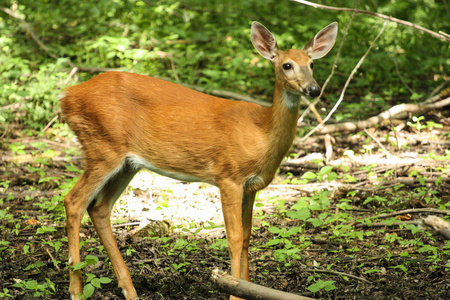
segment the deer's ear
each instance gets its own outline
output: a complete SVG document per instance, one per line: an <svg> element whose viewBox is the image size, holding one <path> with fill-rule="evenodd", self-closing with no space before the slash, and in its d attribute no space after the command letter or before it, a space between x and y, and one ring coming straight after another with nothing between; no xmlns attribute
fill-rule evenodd
<svg viewBox="0 0 450 300"><path fill-rule="evenodd" d="M334 22L324 28L319 32L303 47L303 51L304 51L313 59L317 59L321 58L327 54L331 50L335 43L337 35L338 26L338 22Z"/></svg>
<svg viewBox="0 0 450 300"><path fill-rule="evenodd" d="M252 42L255 48L259 53L263 57L267 59L272 61L276 56L278 52L278 46L275 38L271 32L265 27L261 24L257 22L252 22L251 33Z"/></svg>

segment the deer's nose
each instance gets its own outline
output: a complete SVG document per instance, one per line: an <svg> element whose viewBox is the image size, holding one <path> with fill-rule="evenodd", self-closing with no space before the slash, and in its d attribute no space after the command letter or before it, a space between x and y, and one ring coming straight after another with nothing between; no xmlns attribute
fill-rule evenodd
<svg viewBox="0 0 450 300"><path fill-rule="evenodd" d="M307 94L311 97L316 97L320 95L321 89L319 86L309 86L307 89Z"/></svg>

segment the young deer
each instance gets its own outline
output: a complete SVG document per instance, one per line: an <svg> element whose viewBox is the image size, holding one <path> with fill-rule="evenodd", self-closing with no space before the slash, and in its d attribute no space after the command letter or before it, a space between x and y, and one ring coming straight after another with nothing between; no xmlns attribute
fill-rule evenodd
<svg viewBox="0 0 450 300"><path fill-rule="evenodd" d="M138 299L128 270L121 255L111 230L110 217L112 207L132 178L140 169L145 168L166 176L184 181L203 181L219 187L231 262L231 276L249 280L248 252L252 223L252 208L256 192L267 186L272 180L283 158L287 154L295 136L301 95L316 97L320 94L320 88L312 76L313 60L325 56L334 45L337 33L337 23L332 23L323 29L300 50L293 49L286 51L279 50L275 38L261 23L253 22L251 32L253 45L261 56L271 61L277 75L272 107L218 98L194 91L176 84L142 75L119 72L104 73L76 86L67 88L61 95L61 108L70 127L77 135L85 156L85 171L65 200L70 267L80 262L79 237L81 218L87 210L111 261L120 286L126 299ZM81 271L70 269L70 293L73 299L78 299L83 290Z"/></svg>

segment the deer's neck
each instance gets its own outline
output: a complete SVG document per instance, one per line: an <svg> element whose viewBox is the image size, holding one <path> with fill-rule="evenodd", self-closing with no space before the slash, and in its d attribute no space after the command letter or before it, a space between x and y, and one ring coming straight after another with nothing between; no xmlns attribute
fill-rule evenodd
<svg viewBox="0 0 450 300"><path fill-rule="evenodd" d="M272 108L271 106L271 120L272 126L271 139L278 147L281 156L285 155L289 149L292 143L296 133L297 122L299 115L299 108L300 96L290 93L283 88L282 84L277 81L275 85L275 89Z"/></svg>
<svg viewBox="0 0 450 300"><path fill-rule="evenodd" d="M282 85L277 80L275 87L274 97L272 106L268 110L268 122L267 126L269 126L269 146L265 170L263 171L266 183L267 181L271 181L279 165L289 150L296 135L297 122L299 115L299 103L300 97L299 95L295 95L284 90Z"/></svg>

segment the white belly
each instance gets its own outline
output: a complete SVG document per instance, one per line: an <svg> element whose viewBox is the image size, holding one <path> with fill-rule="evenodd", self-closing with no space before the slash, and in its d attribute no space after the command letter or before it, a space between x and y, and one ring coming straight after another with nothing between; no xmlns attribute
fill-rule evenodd
<svg viewBox="0 0 450 300"><path fill-rule="evenodd" d="M194 176L188 174L178 173L161 169L155 166L155 165L141 157L133 154L127 155L127 160L134 168L138 169L145 168L149 170L164 176L178 180L182 181L191 182L206 182L215 185L213 180L209 181L203 180Z"/></svg>

